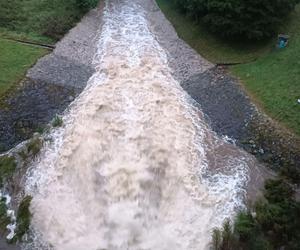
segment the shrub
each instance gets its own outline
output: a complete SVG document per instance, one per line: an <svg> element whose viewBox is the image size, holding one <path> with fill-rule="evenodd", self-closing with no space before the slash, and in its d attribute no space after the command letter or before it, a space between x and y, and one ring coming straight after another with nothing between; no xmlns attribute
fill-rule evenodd
<svg viewBox="0 0 300 250"><path fill-rule="evenodd" d="M298 184L299 186L300 182L300 169L295 166L291 165L284 165L280 170L280 174L282 177L287 179L293 183Z"/></svg>
<svg viewBox="0 0 300 250"><path fill-rule="evenodd" d="M284 180L270 180L265 183L264 199L257 202L254 208L255 213L251 214L250 212L242 212L237 215L234 222L233 229L231 229L231 225L226 222L221 230L215 229L212 236L212 250L221 250L228 249L233 250L237 249L250 250L288 249L300 249L300 202L297 201L295 197L295 193L291 186Z"/></svg>
<svg viewBox="0 0 300 250"><path fill-rule="evenodd" d="M76 3L79 8L87 10L93 8L95 8L97 6L98 2L98 0L76 0Z"/></svg>
<svg viewBox="0 0 300 250"><path fill-rule="evenodd" d="M247 212L240 212L237 216L235 222L234 227L235 235L236 233L238 235L238 239L242 242L246 242L251 239L253 235L253 231L255 231L255 223L253 218L251 214Z"/></svg>
<svg viewBox="0 0 300 250"><path fill-rule="evenodd" d="M82 16L86 12L97 5L98 0L50 0L28 0L24 1L16 0L6 0L4 1L0 1L0 26L6 28L18 31L33 33L41 35L45 35L52 38L57 39L61 38Z"/></svg>
<svg viewBox="0 0 300 250"><path fill-rule="evenodd" d="M19 18L21 17L19 15L21 7L21 3L20 1L12 0L7 0L5 1L0 1L0 26L8 27L12 29L14 29L18 19Z"/></svg>
<svg viewBox="0 0 300 250"><path fill-rule="evenodd" d="M225 37L235 37L233 38L241 37L251 39L260 39L272 36L276 31L279 25L294 8L296 4L300 0L222 0L224 1L216 0L176 0L176 4L189 15L193 17L196 20L203 20L208 26L210 30Z"/></svg>
<svg viewBox="0 0 300 250"><path fill-rule="evenodd" d="M52 126L55 127L61 127L63 125L63 121L62 118L57 115L56 115L52 121Z"/></svg>
<svg viewBox="0 0 300 250"><path fill-rule="evenodd" d="M9 223L10 225L10 219L7 215L7 207L5 201L6 201L5 198L1 198L0 201L0 229L2 233L6 231L6 227Z"/></svg>
<svg viewBox="0 0 300 250"><path fill-rule="evenodd" d="M212 250L231 250L235 249L236 245L236 241L232 226L229 220L226 220L223 225L222 230L216 229L213 230L212 241Z"/></svg>
<svg viewBox="0 0 300 250"><path fill-rule="evenodd" d="M7 179L12 177L15 171L17 164L14 157L10 156L4 156L0 158L0 186L2 186L4 181Z"/></svg>
<svg viewBox="0 0 300 250"><path fill-rule="evenodd" d="M39 138L34 138L30 140L27 145L27 149L28 153L32 155L33 157L37 156L37 155L40 151L43 145L43 141Z"/></svg>
<svg viewBox="0 0 300 250"><path fill-rule="evenodd" d="M212 250L217 250L221 249L222 245L222 235L221 230L220 230L216 228L216 229L213 230L212 239Z"/></svg>
<svg viewBox="0 0 300 250"><path fill-rule="evenodd" d="M18 209L17 216L17 221L16 236L15 236L18 240L22 240L23 236L28 232L32 215L31 214L30 209L29 209L32 198L31 196L26 196L21 202Z"/></svg>

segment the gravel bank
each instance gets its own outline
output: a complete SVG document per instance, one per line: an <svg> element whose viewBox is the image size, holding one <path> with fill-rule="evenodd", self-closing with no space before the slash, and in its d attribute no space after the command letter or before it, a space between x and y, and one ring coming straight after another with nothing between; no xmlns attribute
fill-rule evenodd
<svg viewBox="0 0 300 250"><path fill-rule="evenodd" d="M54 52L40 59L34 67L28 71L27 76L30 79L34 81L38 81L65 86L71 86L80 89L84 88L88 79L94 72L94 68L92 62L97 49L97 37L98 31L101 27L101 11L98 9L89 12L76 27L71 30L61 41L57 43Z"/></svg>
<svg viewBox="0 0 300 250"><path fill-rule="evenodd" d="M156 0L142 0L142 3L145 7L147 11L147 18L150 24L150 28L153 34L155 34L160 45L164 48L167 53L170 67L173 71L173 74L176 79L181 82L186 81L192 77L192 76L200 74L215 66L202 57L182 40L178 36L174 28L173 27L160 10L155 1Z"/></svg>
<svg viewBox="0 0 300 250"><path fill-rule="evenodd" d="M150 21L152 31L156 36L159 43L167 52L169 64L174 73L175 78L179 81L181 85L200 106L213 130L220 135L226 135L234 139L241 139L246 133L246 127L251 118L254 114L255 108L251 103L249 99L244 93L234 79L211 63L206 60L179 38L174 28L162 13L154 0L148 1L148 17Z"/></svg>

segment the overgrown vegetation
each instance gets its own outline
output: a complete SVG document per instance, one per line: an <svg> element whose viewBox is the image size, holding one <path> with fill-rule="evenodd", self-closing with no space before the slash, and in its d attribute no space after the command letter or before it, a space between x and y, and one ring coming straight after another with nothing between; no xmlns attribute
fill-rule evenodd
<svg viewBox="0 0 300 250"><path fill-rule="evenodd" d="M18 239L16 240L22 241L23 236L28 232L32 215L29 208L32 198L31 196L26 196L22 201L19 206L17 214L17 221L16 219L17 224L16 231L15 230L16 236L15 234L14 240Z"/></svg>
<svg viewBox="0 0 300 250"><path fill-rule="evenodd" d="M46 54L47 50L39 48L36 48L16 43L0 38L0 95L4 94L8 90L24 77L26 70L34 64L38 58Z"/></svg>
<svg viewBox="0 0 300 250"><path fill-rule="evenodd" d="M4 233L6 231L6 227L9 223L10 225L10 219L7 215L7 209L6 200L3 196L0 200L0 229L1 233Z"/></svg>
<svg viewBox="0 0 300 250"><path fill-rule="evenodd" d="M222 0L224 1L216 0L175 0L176 5L184 12L195 20L205 23L210 30L217 34L225 37L236 38L260 39L266 37L270 37L275 34L280 24L295 6L298 0L254 0L250 1L246 0Z"/></svg>
<svg viewBox="0 0 300 250"><path fill-rule="evenodd" d="M269 52L274 44L274 41L249 42L229 41L216 36L210 32L204 22L197 22L191 17L182 12L180 12L172 0L156 0L159 6L169 20L175 28L180 38L184 40L201 55L213 63L232 63L249 62Z"/></svg>
<svg viewBox="0 0 300 250"><path fill-rule="evenodd" d="M25 234L28 233L30 225L32 215L30 211L30 206L32 198L31 196L25 196L21 202L18 208L17 212L16 223L15 235L11 240L7 241L12 244L17 242L18 241L22 241ZM7 225L8 225L15 222L10 220L12 219L7 215L8 208L6 204L6 198L2 197L0 201L0 231L2 235L7 234Z"/></svg>
<svg viewBox="0 0 300 250"><path fill-rule="evenodd" d="M52 126L55 127L61 127L63 125L63 121L61 117L57 115L56 115L52 121Z"/></svg>
<svg viewBox="0 0 300 250"><path fill-rule="evenodd" d="M3 156L1 157L0 158L0 186L1 188L4 182L4 181L12 177L15 171L17 164L14 157L12 156Z"/></svg>
<svg viewBox="0 0 300 250"><path fill-rule="evenodd" d="M27 151L28 155L32 155L33 157L37 156L37 155L40 151L43 145L43 141L39 138L34 138L30 140L27 145Z"/></svg>
<svg viewBox="0 0 300 250"><path fill-rule="evenodd" d="M24 1L16 0L9 0L0 2L0 27L5 28L12 31L36 34L35 36L46 36L54 39L58 39L70 29L82 16L88 10L96 6L98 1L96 0L67 0L63 1L59 0L54 0L50 1L46 0L28 0Z"/></svg>
<svg viewBox="0 0 300 250"><path fill-rule="evenodd" d="M300 135L300 105L297 101L300 97L299 78L300 80L300 5L298 5L295 12L291 16L289 22L280 29L291 37L287 48L280 50L275 50L266 56L261 58L255 62L243 65L239 65L232 68L232 72L240 78L248 91L254 96L257 103L273 118Z"/></svg>
<svg viewBox="0 0 300 250"><path fill-rule="evenodd" d="M239 249L246 250L271 250L280 249L293 250L300 249L300 202L297 201L295 197L295 192L292 186L282 179L267 181L265 185L264 198L260 200L254 205L253 212L248 211L239 213L235 219L233 225L228 221L225 222L222 229L215 229L212 238L212 250L235 250Z"/></svg>

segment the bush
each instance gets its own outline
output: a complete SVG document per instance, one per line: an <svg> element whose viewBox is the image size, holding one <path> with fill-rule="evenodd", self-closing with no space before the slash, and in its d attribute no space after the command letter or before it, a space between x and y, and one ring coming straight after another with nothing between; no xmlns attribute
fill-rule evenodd
<svg viewBox="0 0 300 250"><path fill-rule="evenodd" d="M31 220L32 215L29 208L31 203L32 197L30 196L26 196L22 201L19 206L17 214L17 221L16 235L15 237L20 241L21 241L24 235L28 232Z"/></svg>
<svg viewBox="0 0 300 250"><path fill-rule="evenodd" d="M222 229L221 230L217 229L214 229L212 237L212 250L231 250L236 249L237 244L235 236L233 230L232 226L229 220L226 220L223 225Z"/></svg>
<svg viewBox="0 0 300 250"><path fill-rule="evenodd" d="M31 156L36 157L41 150L43 145L43 141L39 138L34 138L30 140L27 144L27 148L28 154L33 155Z"/></svg>
<svg viewBox="0 0 300 250"><path fill-rule="evenodd" d="M17 166L17 164L14 157L10 156L2 156L4 157L0 157L0 186L2 186L4 181L12 177L14 173Z"/></svg>
<svg viewBox="0 0 300 250"><path fill-rule="evenodd" d="M260 39L272 36L276 31L279 25L294 8L296 4L300 0L222 0L224 1L216 0L175 0L178 7L196 20L203 20L208 26L210 30L225 37L232 37L236 38L239 37L251 39Z"/></svg>
<svg viewBox="0 0 300 250"><path fill-rule="evenodd" d="M1 233L4 233L6 231L6 227L9 223L10 225L10 219L7 215L7 206L5 201L7 200L5 198L1 198L0 201L0 229Z"/></svg>
<svg viewBox="0 0 300 250"><path fill-rule="evenodd" d="M55 127L61 127L63 125L63 121L61 117L57 115L56 115L52 121L52 126Z"/></svg>
<svg viewBox="0 0 300 250"><path fill-rule="evenodd" d="M79 8L87 10L93 8L95 8L97 6L98 2L98 0L76 0L76 3Z"/></svg>
<svg viewBox="0 0 300 250"><path fill-rule="evenodd" d="M7 27L14 29L16 24L19 17L19 13L20 11L21 5L20 1L12 0L8 0L4 1L0 1L0 26Z"/></svg>
<svg viewBox="0 0 300 250"><path fill-rule="evenodd" d="M34 33L40 35L44 35L56 39L56 40L62 37L82 16L86 12L97 5L98 0L50 0L28 0L24 1L16 0L6 0L4 1L0 1L0 26L9 29L23 32Z"/></svg>
<svg viewBox="0 0 300 250"><path fill-rule="evenodd" d="M287 250L300 249L300 203L296 200L294 191L288 183L281 179L277 180L270 180L265 183L264 199L257 202L254 208L254 213L246 212L239 213L235 219L233 229L231 229L231 225L227 221L221 230L215 229L212 236L212 250L221 250L228 249L233 250L237 249L250 250L260 250L285 249Z"/></svg>

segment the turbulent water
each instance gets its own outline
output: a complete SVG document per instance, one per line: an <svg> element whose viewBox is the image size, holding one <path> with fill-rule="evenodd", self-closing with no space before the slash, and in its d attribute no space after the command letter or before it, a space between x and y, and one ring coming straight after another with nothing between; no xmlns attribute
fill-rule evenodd
<svg viewBox="0 0 300 250"><path fill-rule="evenodd" d="M90 79L87 87L73 104L64 118L65 127L52 131L53 141L45 146L40 157L28 173L26 191L33 196L31 208L33 214L32 225L33 242L24 249L87 250L194 250L206 249L210 240L210 233L212 228L221 224L224 219L231 216L238 207L242 206L245 185L247 181L248 161L247 157L235 147L216 137L204 122L201 111L197 109L172 75L165 53L149 30L144 10L137 0L111 0L106 2L103 24L98 44L98 53L95 58L97 73Z"/></svg>

